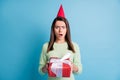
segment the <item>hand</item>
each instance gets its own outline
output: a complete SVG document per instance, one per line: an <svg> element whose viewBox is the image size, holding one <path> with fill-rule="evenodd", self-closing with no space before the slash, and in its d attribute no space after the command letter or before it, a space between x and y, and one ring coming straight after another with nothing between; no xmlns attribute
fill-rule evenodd
<svg viewBox="0 0 120 80"><path fill-rule="evenodd" d="M42 70L44 73L48 72L48 64L46 64L42 69Z"/></svg>
<svg viewBox="0 0 120 80"><path fill-rule="evenodd" d="M72 63L72 70L73 72L77 72L78 71L78 67Z"/></svg>

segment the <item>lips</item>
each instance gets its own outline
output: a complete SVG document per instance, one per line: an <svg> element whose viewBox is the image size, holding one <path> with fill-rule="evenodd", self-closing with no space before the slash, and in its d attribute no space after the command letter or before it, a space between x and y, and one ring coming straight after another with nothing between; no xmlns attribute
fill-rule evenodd
<svg viewBox="0 0 120 80"><path fill-rule="evenodd" d="M63 36L63 34L59 34L59 36Z"/></svg>

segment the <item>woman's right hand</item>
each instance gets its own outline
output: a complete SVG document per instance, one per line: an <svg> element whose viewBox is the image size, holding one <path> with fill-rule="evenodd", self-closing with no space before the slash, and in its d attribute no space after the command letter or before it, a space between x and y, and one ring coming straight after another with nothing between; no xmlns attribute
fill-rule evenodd
<svg viewBox="0 0 120 80"><path fill-rule="evenodd" d="M42 69L42 70L44 73L48 72L48 64L46 64Z"/></svg>

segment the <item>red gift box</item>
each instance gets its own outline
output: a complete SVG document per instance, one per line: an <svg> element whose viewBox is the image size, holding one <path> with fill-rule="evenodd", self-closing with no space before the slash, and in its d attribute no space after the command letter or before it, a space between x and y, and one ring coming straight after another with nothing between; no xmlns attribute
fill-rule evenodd
<svg viewBox="0 0 120 80"><path fill-rule="evenodd" d="M60 59L51 58L49 64L48 69L48 73L49 77L70 77L71 71L71 62L68 60L64 60L60 61Z"/></svg>

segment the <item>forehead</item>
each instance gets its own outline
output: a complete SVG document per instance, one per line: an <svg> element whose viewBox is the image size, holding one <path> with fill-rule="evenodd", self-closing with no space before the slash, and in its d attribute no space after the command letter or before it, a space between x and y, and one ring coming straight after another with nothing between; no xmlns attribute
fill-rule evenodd
<svg viewBox="0 0 120 80"><path fill-rule="evenodd" d="M66 26L66 25L64 21L56 21L55 26Z"/></svg>

